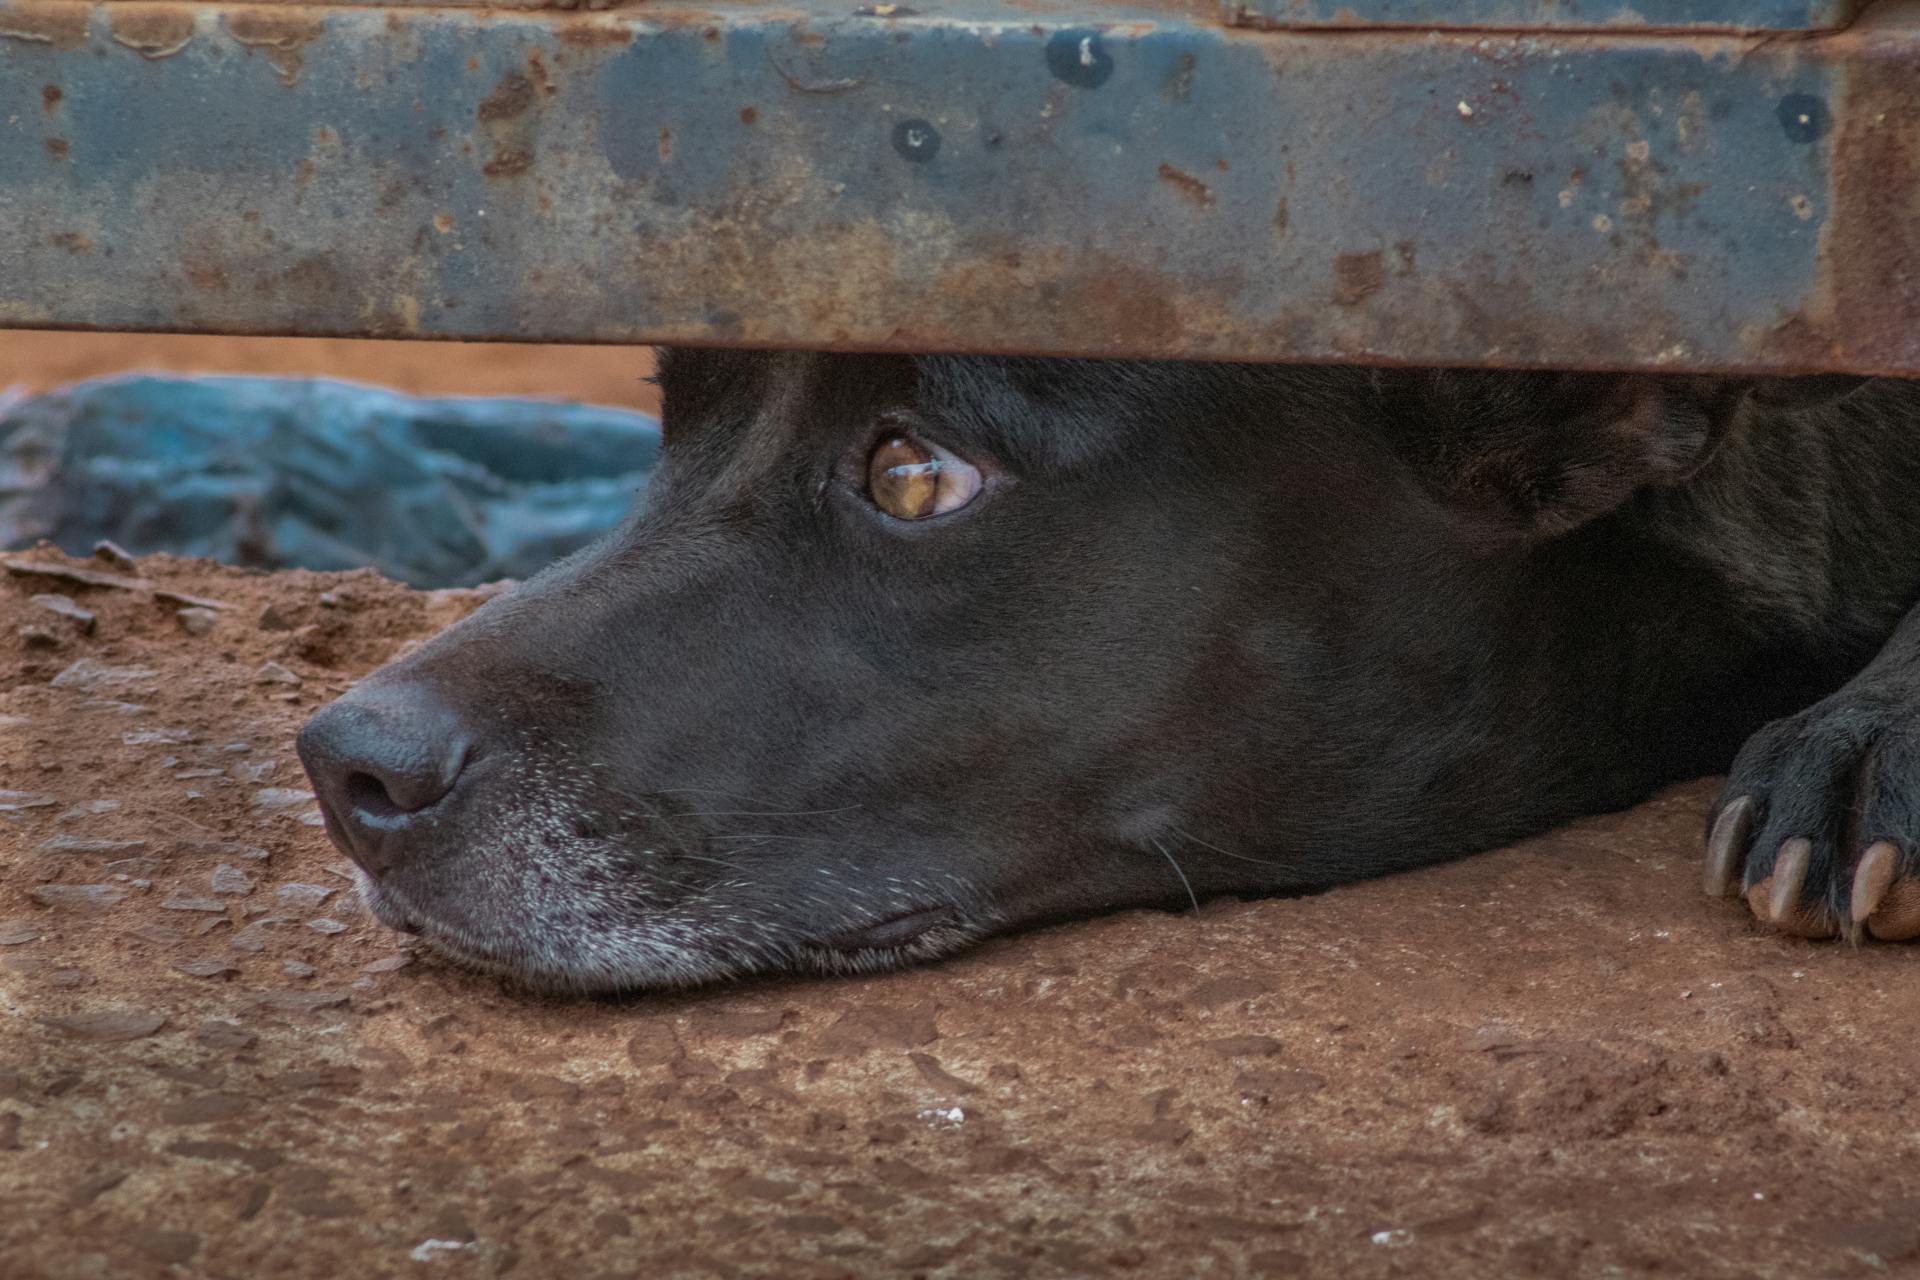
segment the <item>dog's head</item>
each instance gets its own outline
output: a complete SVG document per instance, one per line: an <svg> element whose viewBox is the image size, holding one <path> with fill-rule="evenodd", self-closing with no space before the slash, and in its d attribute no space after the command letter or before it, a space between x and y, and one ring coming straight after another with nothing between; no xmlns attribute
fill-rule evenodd
<svg viewBox="0 0 1920 1280"><path fill-rule="evenodd" d="M935 956L1019 923L1224 892L1302 889L1431 856L1433 806L1449 803L1443 781L1486 744L1461 727L1460 701L1486 697L1487 602L1512 584L1486 565L1509 552L1395 441L1394 423L1414 405L1447 405L1431 386L1363 371L962 358L686 352L663 358L665 457L638 515L601 542L501 596L317 715L299 739L333 838L363 867L363 892L378 916L470 961L535 981L590 990L656 986L766 970L857 970ZM1507 415L1540 412L1523 396Z"/></svg>

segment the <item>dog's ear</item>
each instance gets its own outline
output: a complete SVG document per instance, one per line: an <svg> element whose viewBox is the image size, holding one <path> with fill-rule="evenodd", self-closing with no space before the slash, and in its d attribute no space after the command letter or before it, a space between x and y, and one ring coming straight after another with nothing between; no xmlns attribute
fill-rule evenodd
<svg viewBox="0 0 1920 1280"><path fill-rule="evenodd" d="M1699 471L1735 424L1748 412L1796 412L1831 403L1851 392L1863 379L1800 378L1754 381L1702 377L1444 370L1383 371L1376 378L1390 441L1426 488L1478 529L1500 540L1557 537L1613 510L1642 488L1683 485Z"/></svg>

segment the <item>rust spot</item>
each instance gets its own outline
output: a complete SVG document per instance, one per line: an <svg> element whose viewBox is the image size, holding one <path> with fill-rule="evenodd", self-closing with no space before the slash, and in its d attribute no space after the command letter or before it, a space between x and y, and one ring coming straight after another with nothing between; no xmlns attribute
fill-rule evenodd
<svg viewBox="0 0 1920 1280"><path fill-rule="evenodd" d="M450 215L444 212L435 214L432 219L432 225L435 231L443 235L452 233L454 222Z"/></svg>
<svg viewBox="0 0 1920 1280"><path fill-rule="evenodd" d="M21 5L0 9L0 38L35 43L48 44L60 49L72 49L85 44L89 33L90 7L65 4Z"/></svg>
<svg viewBox="0 0 1920 1280"><path fill-rule="evenodd" d="M63 92L59 86L54 84L48 84L43 87L41 94L43 109L50 113L54 112L61 102L64 96Z"/></svg>
<svg viewBox="0 0 1920 1280"><path fill-rule="evenodd" d="M528 54L527 59L528 72L533 81L542 94L549 97L554 96L558 91L552 80L543 58L541 50L535 49Z"/></svg>
<svg viewBox="0 0 1920 1280"><path fill-rule="evenodd" d="M1338 255L1334 260L1335 296L1342 305L1355 305L1377 291L1385 281L1384 255L1379 251Z"/></svg>
<svg viewBox="0 0 1920 1280"><path fill-rule="evenodd" d="M1284 237L1288 232L1290 224L1290 216L1288 199L1283 196L1278 200L1273 222L1276 236Z"/></svg>
<svg viewBox="0 0 1920 1280"><path fill-rule="evenodd" d="M188 262L182 267L190 284L201 291L225 293L229 288L229 279L224 269L219 264Z"/></svg>
<svg viewBox="0 0 1920 1280"><path fill-rule="evenodd" d="M93 242L89 236L75 231L58 232L52 237L54 244L73 255L83 255L89 253L93 247Z"/></svg>
<svg viewBox="0 0 1920 1280"><path fill-rule="evenodd" d="M658 153L661 160L665 161L671 158L673 151L673 137L670 129L664 128L660 132L658 144Z"/></svg>
<svg viewBox="0 0 1920 1280"><path fill-rule="evenodd" d="M557 36L563 44L580 47L609 46L613 45L624 46L631 44L634 33L628 28L597 23L563 26Z"/></svg>
<svg viewBox="0 0 1920 1280"><path fill-rule="evenodd" d="M44 140L44 147L49 158L56 161L62 161L68 158L70 151L70 145L65 138L49 137Z"/></svg>
<svg viewBox="0 0 1920 1280"><path fill-rule="evenodd" d="M514 72L502 79L491 94L480 102L477 117L484 122L502 121L521 115L532 106L535 96L535 87L528 77Z"/></svg>
<svg viewBox="0 0 1920 1280"><path fill-rule="evenodd" d="M481 167L483 174L488 177L511 177L524 173L532 164L532 154L524 148L503 149Z"/></svg>
<svg viewBox="0 0 1920 1280"><path fill-rule="evenodd" d="M1871 48L1852 68L1842 110L1833 112L1839 129L1833 139L1831 214L1823 228L1820 250L1830 295L1816 319L1847 372L1910 371L1920 366L1920 136L1913 131L1913 90L1920 81L1920 57L1911 40L1890 32L1863 39Z"/></svg>
<svg viewBox="0 0 1920 1280"><path fill-rule="evenodd" d="M1110 259L1069 284L1060 297L1060 314L1080 317L1079 323L1102 328L1120 348L1139 347L1146 349L1166 344L1167 335L1180 332L1180 317L1167 282L1152 273Z"/></svg>
<svg viewBox="0 0 1920 1280"><path fill-rule="evenodd" d="M315 132L316 141L323 145L329 145L337 139L333 129L322 125Z"/></svg>
<svg viewBox="0 0 1920 1280"><path fill-rule="evenodd" d="M1157 167L1160 181L1172 187L1197 206L1205 207L1213 203L1214 197L1208 185L1197 178L1164 162Z"/></svg>
<svg viewBox="0 0 1920 1280"><path fill-rule="evenodd" d="M279 281L302 302L324 304L347 292L348 283L325 257L316 255L303 258L279 277ZM271 281L262 281L270 290L275 287Z"/></svg>
<svg viewBox="0 0 1920 1280"><path fill-rule="evenodd" d="M169 8L124 7L115 5L108 10L111 37L115 42L133 49L148 59L161 59L179 52L193 39L195 28L192 12Z"/></svg>
<svg viewBox="0 0 1920 1280"><path fill-rule="evenodd" d="M750 126L756 123L758 119L758 113L756 107L748 106L742 108L739 112L739 118L742 124Z"/></svg>
<svg viewBox="0 0 1920 1280"><path fill-rule="evenodd" d="M304 66L304 47L325 33L324 21L263 9L238 9L225 15L224 22L230 37L250 49L259 49L288 86L296 83Z"/></svg>
<svg viewBox="0 0 1920 1280"><path fill-rule="evenodd" d="M720 33L717 27L707 27L703 32L703 39L710 43L718 43L720 39Z"/></svg>

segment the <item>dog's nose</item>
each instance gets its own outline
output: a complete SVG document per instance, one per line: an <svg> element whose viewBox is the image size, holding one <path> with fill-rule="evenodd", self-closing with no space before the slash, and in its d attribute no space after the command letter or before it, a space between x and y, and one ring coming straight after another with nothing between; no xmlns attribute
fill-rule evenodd
<svg viewBox="0 0 1920 1280"><path fill-rule="evenodd" d="M428 690L406 685L353 692L316 713L299 733L295 747L315 788L331 836L366 872L377 877L392 867L405 847L407 832L425 822L427 814L452 792L467 761L472 741L458 718Z"/></svg>

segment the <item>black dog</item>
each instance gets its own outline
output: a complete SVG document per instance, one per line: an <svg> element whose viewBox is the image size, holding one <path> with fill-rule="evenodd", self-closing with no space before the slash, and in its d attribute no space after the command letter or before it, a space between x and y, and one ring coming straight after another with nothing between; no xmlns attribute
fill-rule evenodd
<svg viewBox="0 0 1920 1280"><path fill-rule="evenodd" d="M1633 804L1663 782L1734 767L1709 843L1708 890L1744 886L1756 915L1794 933L1920 936L1920 571L1920 383L1826 379L1761 383L1676 378L679 351L664 359L666 457L642 512L606 540L498 599L315 716L299 740L334 839L364 868L363 892L381 918L470 961L533 980L590 989L645 987L779 969L850 970L934 957L1009 926L1129 906L1310 889L1468 854L1581 814Z"/></svg>

